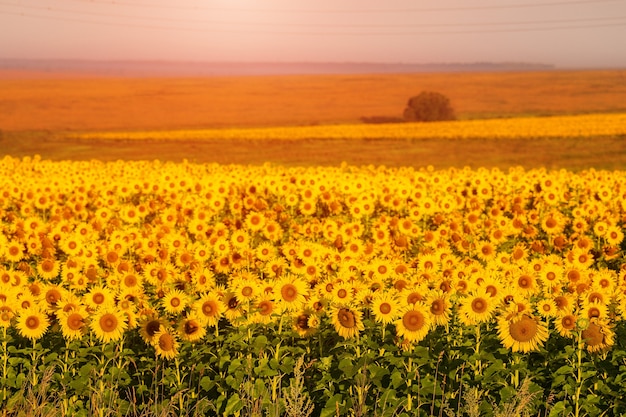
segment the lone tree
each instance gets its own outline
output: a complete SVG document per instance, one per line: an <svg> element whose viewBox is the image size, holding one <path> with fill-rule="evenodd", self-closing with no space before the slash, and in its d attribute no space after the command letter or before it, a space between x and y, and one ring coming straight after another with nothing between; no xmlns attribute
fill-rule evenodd
<svg viewBox="0 0 626 417"><path fill-rule="evenodd" d="M450 100L445 96L436 92L424 91L416 96L410 98L403 114L405 121L424 121L422 122L452 120L456 119L453 109L450 104Z"/></svg>

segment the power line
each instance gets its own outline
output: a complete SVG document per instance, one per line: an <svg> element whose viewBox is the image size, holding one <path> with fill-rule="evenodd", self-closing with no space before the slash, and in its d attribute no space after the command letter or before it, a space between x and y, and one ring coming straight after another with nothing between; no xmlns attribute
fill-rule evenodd
<svg viewBox="0 0 626 417"><path fill-rule="evenodd" d="M282 35L300 35L323 36L329 35L366 36L404 36L438 34L466 34L499 33L531 32L594 28L601 28L626 26L626 20L612 23L556 26L550 26L526 28L479 29L433 31L388 32L322 31L315 32L309 31L287 31L265 30L248 30L201 28L179 27L144 24L132 24L93 20L59 16L42 15L34 13L0 11L0 15L8 15L32 18L89 24L141 29L212 33L240 33ZM617 21L625 17L616 17ZM614 18L597 18L601 20Z"/></svg>
<svg viewBox="0 0 626 417"><path fill-rule="evenodd" d="M291 9L287 8L275 9L253 8L236 8L204 6L198 6L170 5L111 0L100 1L98 0L70 0L76 2L86 4L108 5L117 6L130 6L184 10L203 10L224 11L245 12L280 13L304 13L337 14L399 13L414 12L431 12L454 11L481 10L518 9L572 5L624 2L624 0L573 0L549 1L538 3L525 3L503 4L481 5L469 6L404 8L392 9L388 8L382 9Z"/></svg>
<svg viewBox="0 0 626 417"><path fill-rule="evenodd" d="M389 28L444 27L475 27L525 25L559 24L601 22L608 22L617 20L626 19L626 16L613 16L611 17L594 17L570 19L559 19L491 22L465 23L431 23L409 24L348 24L344 23L338 24L300 23L281 23L282 27L343 28ZM0 5L25 9L38 10L57 13L70 13L80 15L103 17L108 17L178 23L188 23L249 26L269 27L276 27L275 23L252 22L246 21L207 20L189 19L180 19L157 17L149 17L137 15L83 11L53 7L23 5L15 3L0 1Z"/></svg>

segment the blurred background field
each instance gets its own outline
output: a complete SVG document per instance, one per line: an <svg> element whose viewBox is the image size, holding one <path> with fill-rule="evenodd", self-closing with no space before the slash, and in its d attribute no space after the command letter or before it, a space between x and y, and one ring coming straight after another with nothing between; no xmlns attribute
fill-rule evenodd
<svg viewBox="0 0 626 417"><path fill-rule="evenodd" d="M583 169L590 166L611 169L626 167L626 147L621 136L567 139L526 139L501 142L474 140L465 142L433 139L423 140L370 140L357 143L347 140L304 140L288 143L269 140L261 144L243 140L191 140L174 143L148 141L144 144L96 139L80 140L69 138L77 132L167 130L188 129L327 125L359 122L364 118L400 118L409 97L425 90L438 91L449 97L459 119L507 118L525 116L549 117L558 115L621 112L626 111L626 72L621 70L598 70L578 71L551 70L541 71L368 74L226 76L204 77L126 77L97 74L41 73L36 74L9 72L0 73L0 155L23 156L38 154L47 159L164 160L226 163L337 164L344 161L353 164L382 164L394 166L497 166L503 168L514 166Z"/></svg>

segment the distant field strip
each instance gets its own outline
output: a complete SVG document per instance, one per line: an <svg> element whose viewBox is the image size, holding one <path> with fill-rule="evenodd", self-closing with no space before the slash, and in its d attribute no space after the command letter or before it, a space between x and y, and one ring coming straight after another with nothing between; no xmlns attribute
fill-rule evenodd
<svg viewBox="0 0 626 417"><path fill-rule="evenodd" d="M172 140L235 139L258 140L271 139L282 140L321 139L478 139L567 138L626 135L626 113L609 113L566 116L542 117L527 117L500 119L449 121L445 122L384 124L359 124L337 125L299 126L258 128L243 128L143 131L113 131L70 134L69 137L83 139L138 140Z"/></svg>

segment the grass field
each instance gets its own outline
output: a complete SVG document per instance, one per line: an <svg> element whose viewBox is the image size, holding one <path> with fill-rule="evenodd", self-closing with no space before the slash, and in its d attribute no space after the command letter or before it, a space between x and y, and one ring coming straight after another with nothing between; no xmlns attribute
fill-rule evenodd
<svg viewBox="0 0 626 417"><path fill-rule="evenodd" d="M374 116L399 117L409 97L423 90L437 90L449 96L460 119L470 119L622 112L626 110L626 71L568 71L414 74L218 77L206 78L112 78L66 74L36 75L9 73L0 74L0 155L23 156L38 154L47 159L158 159L225 163L336 164L341 163L447 167L452 166L515 166L581 169L590 166L612 169L626 166L626 148L620 136L570 139L565 142L550 138L513 140L503 143L477 140L461 143L433 138L419 141L386 138L357 143L342 139L332 141L304 140L287 144L281 141L266 141L261 145L245 140L218 141L212 140L189 140L177 143L150 142L143 144L97 140L78 140L67 137L78 132L111 131L154 131L215 128L322 125L359 122L361 117Z"/></svg>

